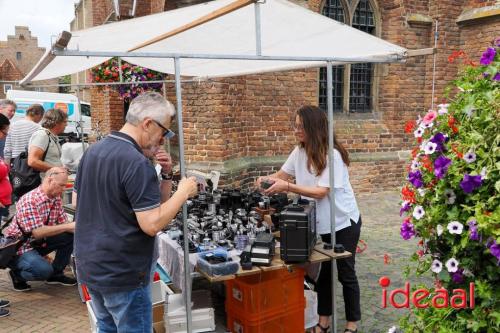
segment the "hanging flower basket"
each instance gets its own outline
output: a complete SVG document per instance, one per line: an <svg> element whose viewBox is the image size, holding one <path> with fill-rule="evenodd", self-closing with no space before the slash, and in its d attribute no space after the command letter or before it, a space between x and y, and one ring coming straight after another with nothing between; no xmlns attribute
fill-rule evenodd
<svg viewBox="0 0 500 333"><path fill-rule="evenodd" d="M448 59L451 63L461 58L463 66L460 76L447 90L448 100L415 121L408 122L404 130L416 140L417 145L412 152L412 158L407 168L407 179L401 192L402 198L400 214L403 218L401 237L406 240L416 237L420 239L418 248L411 259L417 263L415 271L417 276L430 273L435 280L434 294L438 288L444 288L452 295L454 289L462 288L467 291L471 282L475 284L475 307L462 309L429 307L424 309L416 308L400 322L402 328L409 332L500 332L500 39L491 47L487 48L478 64L471 61L464 52L454 52ZM415 268L408 266L408 272Z"/></svg>
<svg viewBox="0 0 500 333"><path fill-rule="evenodd" d="M167 75L162 73L122 61L121 66L122 76L123 82L143 82L164 80ZM113 58L100 65L91 69L91 73L92 81L97 83L116 82L120 82L119 66L119 62L117 58ZM161 83L142 83L140 84L136 84L114 85L113 86L124 100L131 100L139 94L145 91L161 91L163 84Z"/></svg>

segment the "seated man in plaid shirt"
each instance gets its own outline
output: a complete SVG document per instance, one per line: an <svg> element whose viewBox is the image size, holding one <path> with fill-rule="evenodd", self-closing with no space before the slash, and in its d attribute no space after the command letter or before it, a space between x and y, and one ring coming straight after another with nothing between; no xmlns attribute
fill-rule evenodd
<svg viewBox="0 0 500 333"><path fill-rule="evenodd" d="M73 248L73 235L75 227L75 222L68 223L63 208L61 197L66 185L68 177L66 169L59 167L55 167L48 170L40 186L24 195L16 204L16 214L13 220L3 233L7 236L19 237L24 234L29 237L19 249L16 257L9 265L10 269L9 273L16 291L26 291L32 289L26 281L45 280L49 284L76 285L76 280L62 274L69 261ZM55 258L51 264L43 257L56 250Z"/></svg>

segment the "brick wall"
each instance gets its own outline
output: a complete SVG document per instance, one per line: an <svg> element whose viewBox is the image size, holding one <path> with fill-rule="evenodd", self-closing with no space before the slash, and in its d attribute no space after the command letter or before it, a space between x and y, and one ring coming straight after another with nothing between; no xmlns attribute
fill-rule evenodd
<svg viewBox="0 0 500 333"><path fill-rule="evenodd" d="M114 130L119 130L123 124L123 102L120 98L118 92L113 89L102 87L92 87L91 90L92 122L93 129L99 122L100 129L107 133Z"/></svg>
<svg viewBox="0 0 500 333"><path fill-rule="evenodd" d="M227 186L249 186L257 176L277 171L295 144L291 125L296 109L304 104L316 104L318 99L318 70L299 71L246 76L216 80L203 84L186 83L182 85L183 91L185 157L190 167L202 170L219 170L222 174L221 184ZM412 147L413 141L402 133L405 122L427 112L432 103L432 78L433 56L421 56L408 59L405 64L391 64L377 65L375 71L378 84L373 114L335 114L335 132L351 153L352 163L350 169L351 181L356 192L372 192L391 189L401 184L404 175L408 149ZM430 48L434 46L435 19L439 21L439 39L437 47L434 104L440 103L443 90L457 72L459 65L447 63L448 56L453 50L464 49L476 60L486 46L496 37L500 37L499 15L457 24L458 17L468 10L498 5L496 1L460 0L380 0L373 6L379 10L377 33L384 39L410 49ZM108 119L104 124L104 128L117 128L122 122L119 98L111 92L96 91L95 99L99 109L113 108ZM148 3L151 11L167 10L198 2L197 0L153 1ZM316 12L321 10L323 0L296 1ZM170 83L166 89L168 98L175 103L175 90ZM172 150L176 156L176 141L172 141Z"/></svg>

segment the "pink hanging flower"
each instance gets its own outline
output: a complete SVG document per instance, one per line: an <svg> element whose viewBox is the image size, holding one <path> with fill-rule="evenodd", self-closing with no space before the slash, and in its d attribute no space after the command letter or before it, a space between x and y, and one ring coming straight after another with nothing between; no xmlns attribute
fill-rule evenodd
<svg viewBox="0 0 500 333"><path fill-rule="evenodd" d="M425 125L427 125L431 123L435 120L437 116L437 112L433 110L430 110L424 117L422 121Z"/></svg>

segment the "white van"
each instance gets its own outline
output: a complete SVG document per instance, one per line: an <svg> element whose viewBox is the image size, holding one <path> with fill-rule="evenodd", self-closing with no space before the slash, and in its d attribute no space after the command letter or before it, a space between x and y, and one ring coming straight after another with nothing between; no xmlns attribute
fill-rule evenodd
<svg viewBox="0 0 500 333"><path fill-rule="evenodd" d="M8 90L6 96L6 98L14 101L17 105L16 113L12 121L14 122L25 117L26 109L33 104L39 104L43 106L45 110L53 108L58 108L68 113L68 124L65 129L65 134L74 133L78 138L81 130L78 126L80 119L80 113L82 122L83 132L88 135L91 131L91 121L90 104L85 102L80 102L81 106L81 110L78 104L78 99L75 95L67 94L32 91L14 90Z"/></svg>

